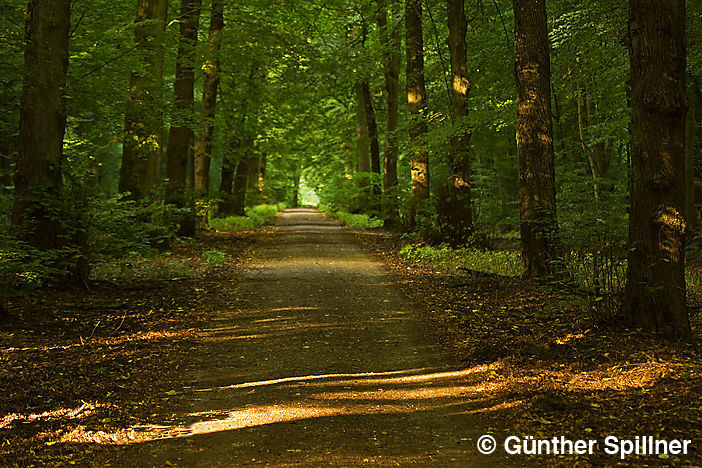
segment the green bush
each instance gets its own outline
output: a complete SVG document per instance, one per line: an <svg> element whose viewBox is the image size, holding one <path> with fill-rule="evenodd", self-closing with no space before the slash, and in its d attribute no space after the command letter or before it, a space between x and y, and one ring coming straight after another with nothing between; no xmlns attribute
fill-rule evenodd
<svg viewBox="0 0 702 468"><path fill-rule="evenodd" d="M366 215L367 214L353 214L341 211L343 212L337 212L336 217L350 227L361 228L381 228L384 224L384 220Z"/></svg>
<svg viewBox="0 0 702 468"><path fill-rule="evenodd" d="M109 281L119 280L124 281L131 281L137 279L145 279L154 280L192 277L196 274L191 265L189 259L170 258L170 253L147 256L133 255L122 258L106 260L95 264L91 272L91 277L98 280Z"/></svg>
<svg viewBox="0 0 702 468"><path fill-rule="evenodd" d="M52 285L65 276L68 266L64 264L66 259L75 258L77 253L67 248L47 251L39 250L24 242L15 239L3 233L0 237L0 298L5 298L18 293Z"/></svg>
<svg viewBox="0 0 702 468"><path fill-rule="evenodd" d="M473 248L461 248L455 249L443 244L437 247L422 245L407 245L400 250L400 255L411 260L417 260L428 261L448 267L460 267L478 271L506 276L518 276L521 272L521 258L519 252L507 251L486 251Z"/></svg>
<svg viewBox="0 0 702 468"><path fill-rule="evenodd" d="M327 205L321 204L317 207L326 214L331 217L337 218L345 224L350 227L366 229L371 228L381 228L384 224L384 220L364 214L354 214L341 210L335 210Z"/></svg>
<svg viewBox="0 0 702 468"><path fill-rule="evenodd" d="M287 207L284 203L279 203L274 205L259 205L252 207L246 209L246 216L230 216L223 218L210 218L209 223L210 227L218 231L226 231L251 230L259 227L271 221L279 211L281 211Z"/></svg>
<svg viewBox="0 0 702 468"><path fill-rule="evenodd" d="M223 264L226 257L225 253L216 249L212 249L202 253L202 258L211 266L217 267Z"/></svg>

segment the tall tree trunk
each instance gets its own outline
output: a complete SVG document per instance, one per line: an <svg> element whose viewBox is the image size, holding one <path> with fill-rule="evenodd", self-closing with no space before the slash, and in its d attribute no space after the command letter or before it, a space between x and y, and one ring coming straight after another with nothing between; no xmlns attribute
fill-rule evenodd
<svg viewBox="0 0 702 468"><path fill-rule="evenodd" d="M68 63L68 45L70 21L70 0L30 0L27 10L24 72L20 116L20 146L15 171L15 187L12 220L14 226L20 227L25 239L32 245L41 249L52 249L59 246L62 222L51 211L49 203L58 201L61 192L62 178L63 143L66 120L64 93Z"/></svg>
<svg viewBox="0 0 702 468"><path fill-rule="evenodd" d="M181 208L192 206L192 198L186 194L188 159L193 154L192 149L194 141L194 94L196 51L201 5L201 0L182 0L180 14L180 33L175 75L174 96L174 106L176 110L176 123L170 127L167 157L167 172L168 178L167 201ZM193 215L186 215L179 218L181 226L180 235L193 235L195 228Z"/></svg>
<svg viewBox="0 0 702 468"><path fill-rule="evenodd" d="M384 208L385 215L391 219L395 218L397 210L397 163L399 148L398 142L399 136L397 132L399 120L399 79L401 64L400 7L400 0L390 0L390 10L391 24L388 28L387 15L387 2L383 0L381 6L381 10L378 15L378 25L380 31L384 66L385 94L386 102L386 140L384 160L383 182L386 206Z"/></svg>
<svg viewBox="0 0 702 468"><path fill-rule="evenodd" d="M262 195L265 187L265 181L267 161L267 156L265 152L260 158L258 174L258 190Z"/></svg>
<svg viewBox="0 0 702 468"><path fill-rule="evenodd" d="M228 155L225 155L222 162L222 168L219 191L222 195L222 199L218 206L218 215L223 216L232 215L234 212L234 206L232 198L233 192L233 184L236 172L237 161ZM235 148L238 144L229 144L229 148Z"/></svg>
<svg viewBox="0 0 702 468"><path fill-rule="evenodd" d="M355 87L356 95L356 114L357 136L357 157L356 166L357 172L370 172L371 168L370 155L370 131L368 125L366 110L366 103L363 82L358 82Z"/></svg>
<svg viewBox="0 0 702 468"><path fill-rule="evenodd" d="M253 191L257 191L258 187L259 172L260 162L260 154L254 153L250 162L248 171L247 182L247 190Z"/></svg>
<svg viewBox="0 0 702 468"><path fill-rule="evenodd" d="M243 216L245 215L246 199L246 193L249 183L251 171L258 169L258 159L255 153L254 144L254 138L248 135L242 145L240 158L238 163L232 191L232 199L231 210L232 214Z"/></svg>
<svg viewBox="0 0 702 468"><path fill-rule="evenodd" d="M550 273L549 259L555 257L554 238L556 227L555 175L550 90L550 61L545 0L513 0L515 19L515 72L517 88L517 144L519 159L520 189L520 227L522 250L523 276L528 277L543 276Z"/></svg>
<svg viewBox="0 0 702 468"><path fill-rule="evenodd" d="M204 65L204 79L201 112L202 124L197 137L194 159L194 191L196 195L196 227L199 231L208 229L206 199L209 193L210 177L210 164L213 146L214 124L218 90L219 84L221 36L224 25L223 10L223 0L213 0L208 40L209 44L208 56Z"/></svg>
<svg viewBox="0 0 702 468"><path fill-rule="evenodd" d="M411 178L413 202L410 212L410 224L414 225L416 221L416 215L423 207L425 202L429 197L429 159L428 152L422 140L428 132L427 115L427 100L424 73L424 59L422 25L422 7L421 0L407 0L405 10L406 32L406 52L407 60L406 73L408 102L410 122L409 137L411 156Z"/></svg>
<svg viewBox="0 0 702 468"><path fill-rule="evenodd" d="M471 134L466 121L468 113L468 96L470 89L470 83L467 74L467 47L466 43L467 25L464 7L464 0L447 0L449 36L448 40L452 78L451 95L451 107L454 129L451 139L451 179L449 189L452 210L449 219L449 237L454 244L465 243L471 235L473 226L473 218L471 198L469 151Z"/></svg>
<svg viewBox="0 0 702 468"><path fill-rule="evenodd" d="M359 174L356 176L355 180L360 190L359 206L354 208L364 211L369 209L372 199L369 185L370 181L368 174L371 170L370 143L370 131L367 116L367 112L366 95L364 91L364 82L360 81L355 85L356 99L356 128L357 132L356 163L356 169Z"/></svg>
<svg viewBox="0 0 702 468"><path fill-rule="evenodd" d="M684 216L685 131L687 103L685 38L685 0L671 0L664 2L649 0L629 0L629 28L631 40L630 56L632 97L631 144L632 171L629 234L630 248L629 252L625 309L636 324L645 329L658 332L673 339L691 337L686 298L684 263L687 223Z"/></svg>
<svg viewBox="0 0 702 468"><path fill-rule="evenodd" d="M362 91L364 96L365 112L368 130L368 134L370 145L370 152L371 172L380 175L380 150L376 117L372 96L370 89L370 83L365 79L362 83ZM373 188L374 195L379 195L381 192L380 186L374 183Z"/></svg>
<svg viewBox="0 0 702 468"><path fill-rule="evenodd" d="M694 108L691 105L688 109L686 124L686 136L685 159L685 212L689 230L692 232L696 229L698 222L698 212L695 201L695 178L694 151L697 138L697 122Z"/></svg>
<svg viewBox="0 0 702 468"><path fill-rule="evenodd" d="M161 180L163 122L162 115L162 84L164 49L163 40L167 9L167 0L138 0L135 31L135 43L142 56L143 66L131 72L125 117L123 154L119 185L120 192L130 192L133 199L141 199L152 194L153 190L159 185Z"/></svg>

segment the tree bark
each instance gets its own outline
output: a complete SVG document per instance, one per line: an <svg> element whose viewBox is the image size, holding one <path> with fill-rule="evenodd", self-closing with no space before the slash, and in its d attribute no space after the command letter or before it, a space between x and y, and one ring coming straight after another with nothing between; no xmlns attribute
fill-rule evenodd
<svg viewBox="0 0 702 468"><path fill-rule="evenodd" d="M697 125L696 114L693 107L689 106L687 114L686 125L685 169L685 212L689 231L694 232L698 223L698 211L696 206L695 193L695 175L694 152L696 141Z"/></svg>
<svg viewBox="0 0 702 468"><path fill-rule="evenodd" d="M411 158L411 177L413 204L410 210L410 217L409 221L412 226L416 223L416 216L422 209L429 196L429 156L423 140L428 131L427 116L427 100L424 73L424 59L422 25L422 7L421 0L407 0L405 10L406 32L406 52L407 60L406 73L408 102L410 122L409 135Z"/></svg>
<svg viewBox="0 0 702 468"><path fill-rule="evenodd" d="M356 97L357 152L356 168L357 172L370 172L371 168L370 157L370 132L367 118L365 96L363 82L358 82L355 87Z"/></svg>
<svg viewBox="0 0 702 468"><path fill-rule="evenodd" d="M210 178L209 174L213 145L214 123L219 83L221 36L224 25L223 10L223 0L213 0L208 42L209 47L208 56L203 66L204 74L203 93L201 109L202 124L198 133L195 147L194 164L194 190L196 197L196 227L199 231L208 229L206 199L209 193Z"/></svg>
<svg viewBox="0 0 702 468"><path fill-rule="evenodd" d="M249 183L251 172L258 169L258 159L255 153L254 144L254 138L248 135L242 145L240 158L237 167L232 193L231 213L237 215L241 216L245 215L246 199L246 194Z"/></svg>
<svg viewBox="0 0 702 468"><path fill-rule="evenodd" d="M380 150L376 117L375 110L368 80L364 80L361 85L364 98L366 120L368 129L368 134L370 146L370 158L371 172L380 175ZM375 183L373 185L373 191L374 195L380 195L381 189L379 185Z"/></svg>
<svg viewBox="0 0 702 468"><path fill-rule="evenodd" d="M685 35L685 0L672 0L665 2L650 0L629 0L630 58L632 99L631 138L631 190L629 235L630 247L628 265L625 310L636 325L674 339L691 337L685 290L684 262L687 225L684 214L685 206L684 180L685 166L685 133L687 102Z"/></svg>
<svg viewBox="0 0 702 468"><path fill-rule="evenodd" d="M356 166L357 174L355 180L360 191L358 206L354 207L353 211L359 210L364 211L368 210L372 204L372 197L369 174L371 171L371 131L369 127L367 96L364 88L367 83L363 80L355 84L356 98L356 127L357 131Z"/></svg>
<svg viewBox="0 0 702 468"><path fill-rule="evenodd" d="M391 23L389 28L387 20L388 15L386 2L382 0L381 9L378 15L378 25L381 36L381 42L384 67L384 76L386 107L386 140L383 166L383 183L386 205L383 210L390 219L395 218L397 210L397 162L399 150L397 127L399 123L399 79L401 64L400 7L400 0L390 0L390 11Z"/></svg>
<svg viewBox="0 0 702 468"><path fill-rule="evenodd" d="M194 94L196 51L201 5L201 0L182 0L180 14L180 33L175 75L174 96L175 118L177 122L170 127L167 155L167 173L168 177L167 202L171 203L180 208L190 207L194 209L192 198L186 193L188 160L193 155L194 131ZM179 216L181 235L193 235L195 230L194 216L190 215Z"/></svg>
<svg viewBox="0 0 702 468"><path fill-rule="evenodd" d="M237 161L228 155L225 155L222 162L222 169L220 183L220 192L222 195L222 199L218 206L218 216L225 216L233 214L234 210L234 204L232 199L233 191L233 184L236 172ZM234 148L238 146L237 144L230 144L229 147Z"/></svg>
<svg viewBox="0 0 702 468"><path fill-rule="evenodd" d="M68 64L68 49L70 18L70 0L30 0L27 10L24 60L24 78L22 90L20 117L20 145L15 171L15 187L12 223L30 244L41 249L52 249L59 246L62 222L52 212L50 204L60 199L62 180L63 142L65 132L66 116L64 94Z"/></svg>
<svg viewBox="0 0 702 468"><path fill-rule="evenodd" d="M519 159L520 189L520 227L522 250L523 276L528 277L544 276L552 272L548 261L555 256L556 204L554 159L550 88L550 61L545 0L513 0L515 19L515 72L517 88L517 144Z"/></svg>
<svg viewBox="0 0 702 468"><path fill-rule="evenodd" d="M467 47L466 43L467 25L464 7L464 0L447 0L448 16L450 61L452 78L451 93L451 116L455 127L451 139L451 176L449 191L451 208L449 217L449 238L454 245L465 243L471 237L473 226L473 218L471 196L469 151L470 146L471 134L466 121L468 114L468 95L470 91L470 84L467 74Z"/></svg>
<svg viewBox="0 0 702 468"><path fill-rule="evenodd" d="M135 42L138 50L142 55L143 68L131 72L125 117L123 154L119 185L120 192L130 192L132 198L138 200L151 195L155 188L160 184L161 178L163 123L162 114L162 84L164 49L163 40L167 9L167 0L138 0L135 31Z"/></svg>

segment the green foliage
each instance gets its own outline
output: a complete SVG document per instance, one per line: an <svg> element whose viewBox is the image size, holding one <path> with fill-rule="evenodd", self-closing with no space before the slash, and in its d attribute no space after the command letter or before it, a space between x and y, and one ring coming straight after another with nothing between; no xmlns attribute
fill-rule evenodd
<svg viewBox="0 0 702 468"><path fill-rule="evenodd" d="M94 197L89 200L86 220L88 233L90 256L96 259L114 258L137 254L146 255L152 254L156 250L165 250L175 237L179 226L175 223L190 210L177 208L173 205L158 203L148 199L136 202L128 199L123 195L119 194L111 197Z"/></svg>
<svg viewBox="0 0 702 468"><path fill-rule="evenodd" d="M17 240L5 234L0 234L0 299L14 295L28 292L35 289L56 284L59 280L65 276L67 268L64 262L66 258L70 258L76 254L75 250L67 248L45 251L37 249L26 243Z"/></svg>
<svg viewBox="0 0 702 468"><path fill-rule="evenodd" d="M221 266L224 262L226 257L225 253L216 249L210 249L212 250L204 251L201 256L208 264L208 265L216 267Z"/></svg>
<svg viewBox="0 0 702 468"><path fill-rule="evenodd" d="M384 220L364 213L356 214L349 213L341 210L333 210L331 207L321 204L318 208L327 214L327 215L338 219L349 227L365 229L381 228L384 224Z"/></svg>
<svg viewBox="0 0 702 468"><path fill-rule="evenodd" d="M168 280L193 277L195 272L189 259L173 258L166 254L155 254L150 256L136 255L96 262L91 272L91 278L104 281L115 281L152 280Z"/></svg>
<svg viewBox="0 0 702 468"><path fill-rule="evenodd" d="M272 220L278 212L286 208L286 204L282 202L274 205L259 205L252 207L246 209L246 216L230 216L223 218L210 218L209 223L210 227L218 231L226 231L251 230L262 226Z"/></svg>
<svg viewBox="0 0 702 468"><path fill-rule="evenodd" d="M521 258L519 252L494 250L488 251L471 248L452 248L447 245L443 244L436 247L424 245L414 245L410 244L403 247L400 251L400 255L410 260L426 261L452 268L464 268L481 272L506 276L517 276L521 274Z"/></svg>

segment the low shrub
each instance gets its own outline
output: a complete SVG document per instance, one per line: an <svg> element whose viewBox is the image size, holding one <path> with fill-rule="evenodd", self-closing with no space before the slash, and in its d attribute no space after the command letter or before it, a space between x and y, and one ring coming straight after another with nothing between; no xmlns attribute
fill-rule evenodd
<svg viewBox="0 0 702 468"><path fill-rule="evenodd" d="M384 220L364 214L355 214L340 210L334 210L328 206L324 205L320 205L318 208L327 214L327 215L338 219L348 226L351 227L364 229L375 228L381 228L384 224Z"/></svg>
<svg viewBox="0 0 702 468"><path fill-rule="evenodd" d="M460 267L478 271L506 276L518 276L521 272L521 258L519 252L494 250L488 251L471 248L452 248L445 244L436 247L423 245L407 245L400 250L400 255L411 260L429 261L444 266L456 268Z"/></svg>
<svg viewBox="0 0 702 468"><path fill-rule="evenodd" d="M226 255L225 253L216 249L212 249L202 253L202 258L206 261L208 265L216 267L221 266L224 262Z"/></svg>
<svg viewBox="0 0 702 468"><path fill-rule="evenodd" d="M257 228L271 221L276 215L280 211L286 208L285 203L279 203L274 205L267 205L267 204L246 208L246 216L230 216L222 218L210 218L209 223L210 227L218 231L227 231L250 230Z"/></svg>

